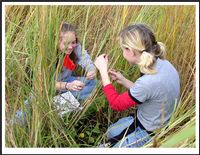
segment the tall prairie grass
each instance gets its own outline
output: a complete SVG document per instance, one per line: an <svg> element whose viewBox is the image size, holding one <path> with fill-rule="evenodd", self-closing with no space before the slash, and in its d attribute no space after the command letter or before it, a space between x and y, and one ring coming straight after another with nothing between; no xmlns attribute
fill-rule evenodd
<svg viewBox="0 0 200 155"><path fill-rule="evenodd" d="M115 121L120 117L129 115L135 108L119 113L111 110L101 90L101 82L91 96L82 104L83 110L68 114L64 119L60 118L53 107L52 98L55 94L55 78L60 73L56 69L56 64L58 44L58 35L61 22L67 22L77 26L78 37L83 46L90 54L93 60L101 53L107 53L109 56L109 64L110 68L116 68L122 72L127 78L134 81L139 75L139 71L137 67L130 66L123 58L122 54L118 41L118 34L122 28L132 23L138 22L148 24L154 31L158 40L166 44L167 48L167 58L177 69L180 75L181 81L181 99L168 125L157 132L152 143L144 147L195 147L196 138L195 133L196 118L195 111L196 105L195 94L196 84L195 86L196 61L195 52L196 48L195 43L195 29L196 25L195 20L195 6L153 6L149 5L119 6L51 6L8 5L6 8L6 35L5 39L6 45L6 73L5 82L6 92L5 96L6 112L6 147L94 147L103 141L105 131L110 123ZM24 102L29 96L34 91L35 97L31 105L32 112L28 119L28 127L16 126L11 123L18 108L24 109ZM117 84L114 84L120 92L126 90Z"/></svg>

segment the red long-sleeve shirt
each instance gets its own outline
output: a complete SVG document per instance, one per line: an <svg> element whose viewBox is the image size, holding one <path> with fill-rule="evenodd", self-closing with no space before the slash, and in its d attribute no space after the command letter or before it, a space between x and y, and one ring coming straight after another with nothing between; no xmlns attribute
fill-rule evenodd
<svg viewBox="0 0 200 155"><path fill-rule="evenodd" d="M112 84L109 84L103 87L103 91L112 109L119 111L122 111L127 109L131 107L131 106L135 106L138 104L129 96L128 91L125 92L121 94L119 94L113 86Z"/></svg>

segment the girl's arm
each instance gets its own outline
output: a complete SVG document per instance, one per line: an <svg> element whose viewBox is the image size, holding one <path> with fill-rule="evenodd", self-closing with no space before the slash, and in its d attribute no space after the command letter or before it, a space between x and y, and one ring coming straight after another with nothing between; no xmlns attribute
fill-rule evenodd
<svg viewBox="0 0 200 155"><path fill-rule="evenodd" d="M124 81L122 85L128 89L132 88L134 84L133 82L127 79L124 79Z"/></svg>
<svg viewBox="0 0 200 155"><path fill-rule="evenodd" d="M106 70L99 70L101 77L103 86L107 86L105 85L111 84L110 79L108 73L108 71Z"/></svg>
<svg viewBox="0 0 200 155"><path fill-rule="evenodd" d="M56 90L64 90L75 91L79 91L83 89L85 85L83 82L76 80L75 80L71 82L56 82Z"/></svg>
<svg viewBox="0 0 200 155"><path fill-rule="evenodd" d="M99 56L95 62L96 67L98 68L101 76L103 86L103 91L108 100L110 105L114 110L121 111L125 110L131 107L132 106L136 106L137 104L137 102L136 102L132 99L128 93L129 92L125 92L121 94L118 93L112 85L110 81L110 80L107 69L108 58L105 54L101 54L103 55Z"/></svg>
<svg viewBox="0 0 200 155"><path fill-rule="evenodd" d="M134 83L123 76L120 72L113 69L111 69L110 71L109 69L109 73L111 76L112 80L117 82L117 83L122 85L128 89L131 89L129 88L133 87Z"/></svg>
<svg viewBox="0 0 200 155"><path fill-rule="evenodd" d="M100 70L100 74L102 79L102 83L104 87L103 86L103 91L112 109L119 111L127 110L128 109L133 106L136 106L137 104L131 97L128 93L128 91L125 92L121 94L118 93L111 83L109 77L108 72L105 70Z"/></svg>
<svg viewBox="0 0 200 155"><path fill-rule="evenodd" d="M79 43L75 49L75 52L78 59L78 64L83 67L86 71L87 72L96 70L95 69L95 67L93 61L92 62L90 55L86 52L88 51L84 50L82 52L82 47L80 43Z"/></svg>
<svg viewBox="0 0 200 155"><path fill-rule="evenodd" d="M56 82L56 90L66 90L66 86L67 82Z"/></svg>
<svg viewBox="0 0 200 155"><path fill-rule="evenodd" d="M128 91L125 92L121 94L119 94L113 86L112 84L109 84L103 87L103 91L112 109L119 111L127 110L128 109L133 106L137 106L138 103L134 100L132 98L128 92Z"/></svg>

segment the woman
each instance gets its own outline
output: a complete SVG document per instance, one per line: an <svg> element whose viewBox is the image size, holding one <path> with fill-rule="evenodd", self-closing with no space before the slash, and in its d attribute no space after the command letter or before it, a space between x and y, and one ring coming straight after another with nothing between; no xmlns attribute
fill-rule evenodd
<svg viewBox="0 0 200 155"><path fill-rule="evenodd" d="M133 24L123 29L119 35L120 45L123 51L123 57L132 65L137 65L139 68L142 76L137 79L134 83L125 78L122 74L113 70L108 71L108 57L105 53L101 55L96 59L95 64L101 75L103 86L103 91L112 109L119 111L122 111L128 109L133 106L137 106L137 111L135 117L130 116L119 120L110 126L107 132L108 144L111 147L141 147L151 140L151 138L155 130L160 128L168 122L172 114L175 107L176 100L178 100L180 95L180 81L178 73L174 67L169 61L165 60L165 46L162 42L157 42L153 33L149 27L143 24ZM110 82L109 73L113 80L127 88L128 90L121 94L118 93Z"/></svg>
<svg viewBox="0 0 200 155"><path fill-rule="evenodd" d="M60 54L60 55L64 55L64 58L61 65L62 67L57 80L56 81L56 89L59 93L63 93L69 90L72 94L77 100L82 101L86 99L91 93L96 86L96 82L94 78L96 75L95 69L96 69L89 55L86 50L82 50L81 44L78 41L75 29L73 26L67 23L62 23L61 26L59 37L60 37L59 42L59 50L65 54L61 53ZM26 107L24 113L20 108L16 111L14 123L16 124L25 125L26 123L26 118L27 113L30 113L30 104L35 95L31 94L29 98L24 102L25 106ZM78 64L79 65L86 70L86 76L84 77L77 76L75 73L78 68Z"/></svg>
<svg viewBox="0 0 200 155"><path fill-rule="evenodd" d="M67 23L63 23L61 27L60 34L59 45L59 49L60 51L65 53L64 56L62 69L58 77L56 84L56 89L62 93L66 91L70 91L78 100L83 100L87 98L95 87L96 85L94 78L96 74L95 69L96 69L89 55L86 50L82 50L81 44L78 41L75 29L73 26ZM86 77L81 77L76 75L75 73L78 68L78 65L85 69L86 73Z"/></svg>

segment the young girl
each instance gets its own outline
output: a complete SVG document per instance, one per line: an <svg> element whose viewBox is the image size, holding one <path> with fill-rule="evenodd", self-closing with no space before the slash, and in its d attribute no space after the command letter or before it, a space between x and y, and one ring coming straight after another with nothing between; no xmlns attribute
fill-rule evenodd
<svg viewBox="0 0 200 155"><path fill-rule="evenodd" d="M67 91L70 91L73 95L76 98L80 101L84 100L85 99L91 94L92 90L96 87L96 83L94 78L96 74L95 71L95 67L91 59L86 50L82 50L81 44L78 41L74 27L72 25L65 23L64 22L61 26L59 44L59 49L60 51L65 53L63 61L61 65L62 65L62 70L60 73L56 82L56 89L60 92L58 93L63 93ZM15 117L15 121L14 122L18 124L25 124L26 120L26 116L29 111L30 107L30 103L33 98L33 94L32 96L31 94L30 99L26 100L24 104L25 104L26 108L24 113L21 109L17 110ZM85 77L74 76L74 72L78 69L78 65L79 65L84 68L87 73Z"/></svg>
<svg viewBox="0 0 200 155"><path fill-rule="evenodd" d="M122 30L119 35L120 44L123 51L123 57L132 65L137 65L142 73L140 77L134 83L125 78L122 74L113 70L108 70L108 57L105 53L101 55L96 59L95 64L101 75L103 86L103 91L112 109L119 111L125 110L133 106L137 106L135 117L131 116L119 120L110 126L107 132L108 141L107 146L114 147L141 147L151 140L151 138L155 130L160 128L168 122L178 101L180 93L180 81L178 73L172 64L168 61L164 59L165 51L165 47L163 43L157 42L153 33L150 28L143 24L135 24L127 27ZM127 88L128 90L121 94L118 93L110 82L109 72L113 80Z"/></svg>
<svg viewBox="0 0 200 155"><path fill-rule="evenodd" d="M86 50L82 50L81 44L78 41L74 27L72 25L65 23L64 22L61 26L59 44L59 49L60 51L65 53L63 63L62 70L58 77L56 84L56 89L61 93L65 92L66 91L71 91L72 94L79 100L83 100L87 98L95 87L96 85L94 78L96 74L95 71L95 67L91 59ZM78 68L78 64L79 65L86 70L86 77L80 77L75 74L75 72Z"/></svg>

